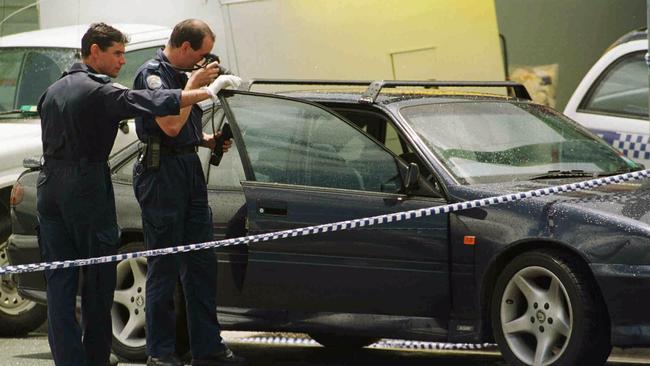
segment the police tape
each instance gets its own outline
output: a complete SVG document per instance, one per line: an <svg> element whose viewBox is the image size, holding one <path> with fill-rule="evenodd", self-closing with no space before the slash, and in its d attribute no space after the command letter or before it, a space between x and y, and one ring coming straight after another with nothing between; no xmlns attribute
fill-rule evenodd
<svg viewBox="0 0 650 366"><path fill-rule="evenodd" d="M367 346L368 348L383 349L414 350L438 350L461 351L497 351L497 345L489 343L476 344L468 343L448 343L434 342L416 341L393 339L382 339ZM275 345L300 346L319 346L318 342L302 334L291 334L281 333L278 335L268 335L264 334L238 339L231 343L246 343Z"/></svg>
<svg viewBox="0 0 650 366"><path fill-rule="evenodd" d="M347 230L381 224L418 218L486 206L517 201L529 198L589 189L616 183L621 183L650 177L650 169L646 170L605 177L579 182L516 193L444 205L399 212L332 223L242 237L166 248L119 254L92 258L5 266L0 268L0 275L76 267L114 262L141 257L152 257L201 250L274 240L284 238L312 235L322 233Z"/></svg>

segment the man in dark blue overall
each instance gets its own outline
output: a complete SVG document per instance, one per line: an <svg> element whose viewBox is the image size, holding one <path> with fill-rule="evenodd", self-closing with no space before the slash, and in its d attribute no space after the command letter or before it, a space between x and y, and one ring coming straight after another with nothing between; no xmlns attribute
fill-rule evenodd
<svg viewBox="0 0 650 366"><path fill-rule="evenodd" d="M212 214L208 204L205 177L197 151L198 146L227 150L232 142L228 141L222 146L216 146L215 136L204 134L202 127L202 109L198 106L182 109L180 116L158 117L151 115L136 119L136 129L139 139L147 144L146 151L160 150L159 161L153 162L146 156L134 165L134 190L142 211L144 241L148 250L178 245L213 241ZM235 356L222 340L216 314L216 259L212 249L165 256L148 258L146 293L146 328L148 365L176 366L181 364L175 355L175 335L176 325L173 297L179 275L184 291L193 365L239 365L245 362L241 357ZM210 53L214 45L215 35L203 21L189 19L176 25L165 48L158 51L154 59L147 62L137 72L133 88L151 90L196 88L208 84L219 75L218 63L214 62L201 69L207 77L201 81L197 78L188 80L185 72L190 70ZM228 86L239 86L239 77L221 74L215 83L221 80ZM152 149L151 144L160 146Z"/></svg>
<svg viewBox="0 0 650 366"><path fill-rule="evenodd" d="M116 254L120 233L117 225L113 190L107 161L121 120L144 114L177 115L182 108L213 96L213 92L206 90L181 91L181 90L134 91L110 82L112 77L116 77L124 63L126 36L116 29L105 24L92 24L81 41L82 63L76 63L56 82L47 89L39 101L38 108L41 117L44 164L37 182L37 206L39 222L39 243L43 260L51 262ZM76 321L75 310L79 279L79 267L46 271L48 307L48 337L54 361L57 366L103 366L108 364L112 337L112 327L110 313L115 285L115 263L81 267L81 327Z"/></svg>

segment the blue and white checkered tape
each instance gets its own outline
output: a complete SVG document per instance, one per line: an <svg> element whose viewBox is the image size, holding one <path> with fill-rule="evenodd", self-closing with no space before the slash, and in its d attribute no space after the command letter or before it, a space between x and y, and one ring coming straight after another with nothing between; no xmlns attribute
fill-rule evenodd
<svg viewBox="0 0 650 366"><path fill-rule="evenodd" d="M428 216L454 212L467 209L517 201L528 198L589 189L605 185L641 179L650 177L650 169L607 177L597 178L590 180L528 191L450 204L413 210L356 219L262 234L202 243L192 244L160 249L150 250L84 259L17 265L12 265L0 267L0 275L27 272L34 272L49 269L58 269L114 262L141 257L149 257L167 255L177 253L267 241L290 237L304 236L333 231L349 230L358 227L363 227Z"/></svg>
<svg viewBox="0 0 650 366"><path fill-rule="evenodd" d="M596 130L595 133L613 147L618 149L627 157L631 159L637 159L650 160L650 135L646 134L636 134L610 131Z"/></svg>

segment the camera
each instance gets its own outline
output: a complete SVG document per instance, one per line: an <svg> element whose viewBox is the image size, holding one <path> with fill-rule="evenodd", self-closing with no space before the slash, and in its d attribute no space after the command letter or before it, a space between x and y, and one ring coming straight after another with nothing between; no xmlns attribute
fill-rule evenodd
<svg viewBox="0 0 650 366"><path fill-rule="evenodd" d="M216 55L211 53L208 53L208 54L204 56L203 62L199 65L197 66L204 67L213 62L219 62L220 75L231 75L232 73L226 68L221 63L219 56Z"/></svg>

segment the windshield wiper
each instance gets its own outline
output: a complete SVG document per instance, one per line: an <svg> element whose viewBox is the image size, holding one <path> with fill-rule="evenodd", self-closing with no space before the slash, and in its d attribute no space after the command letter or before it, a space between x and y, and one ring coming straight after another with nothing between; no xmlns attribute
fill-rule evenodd
<svg viewBox="0 0 650 366"><path fill-rule="evenodd" d="M593 172L586 172L582 170L578 169L568 171L558 170L550 170L543 174L536 175L529 178L529 180L548 179L566 178L583 177L595 177L597 174Z"/></svg>

